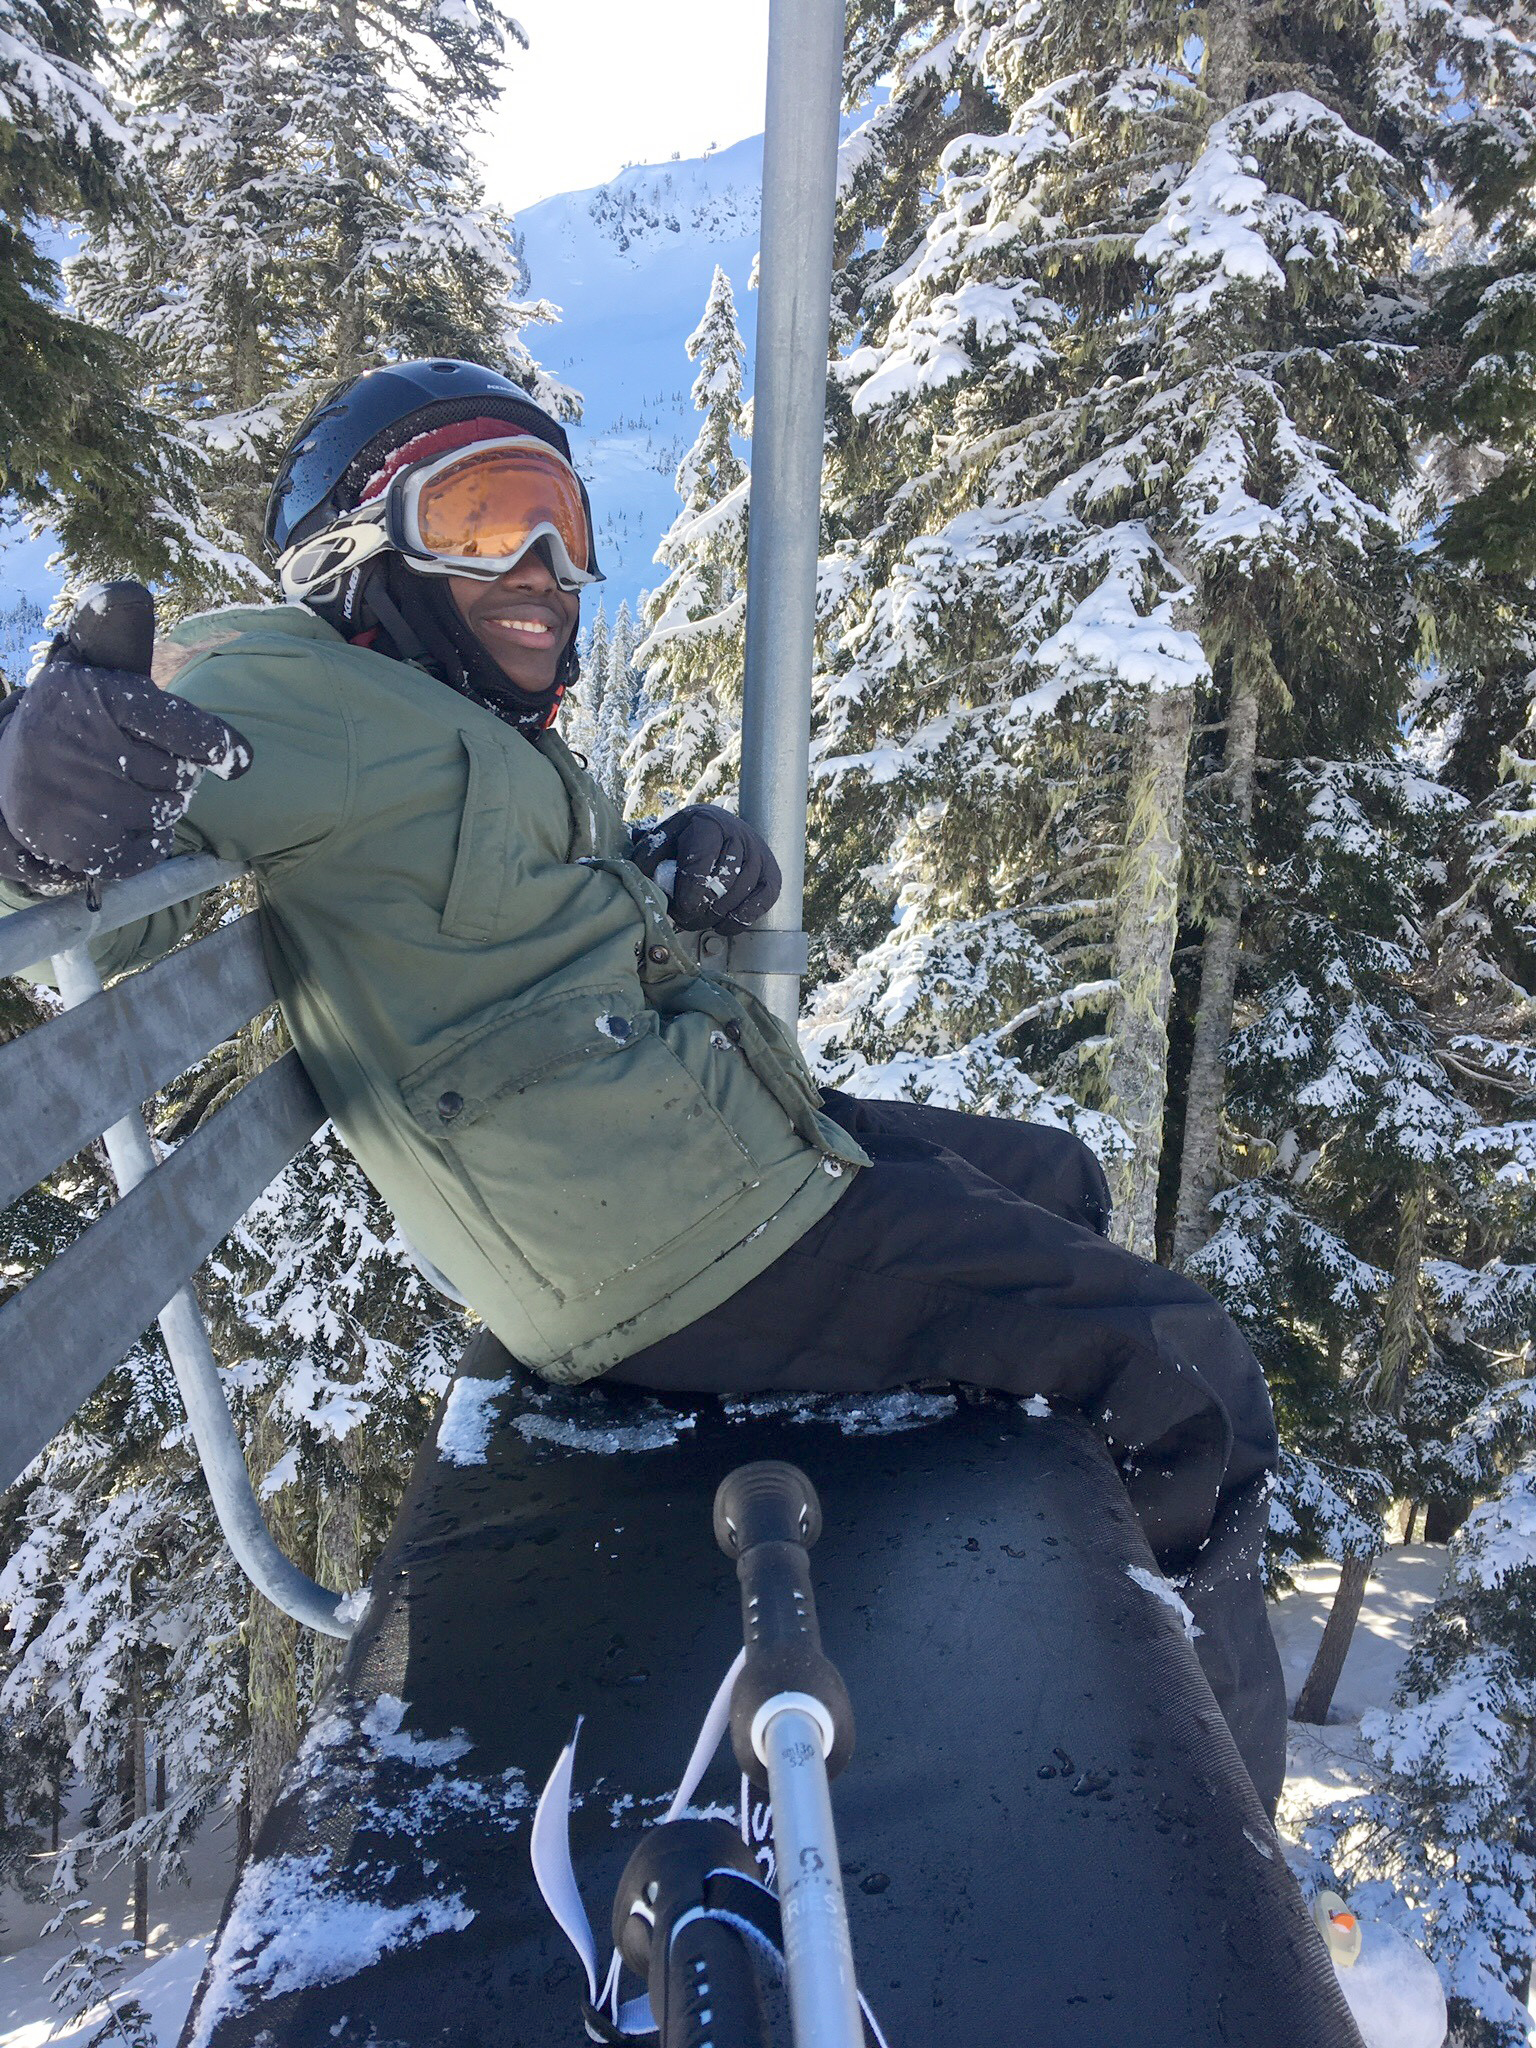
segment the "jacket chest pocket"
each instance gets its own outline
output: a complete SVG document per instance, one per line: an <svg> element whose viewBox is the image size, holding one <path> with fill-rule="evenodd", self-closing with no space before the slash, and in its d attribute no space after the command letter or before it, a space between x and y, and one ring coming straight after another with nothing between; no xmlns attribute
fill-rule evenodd
<svg viewBox="0 0 1536 2048"><path fill-rule="evenodd" d="M400 1091L415 1123L442 1143L500 1226L537 1273L566 1299L582 1298L686 1235L755 1180L754 1164L694 1079L657 1034L655 1015L621 990L597 988L512 1006L405 1078Z"/></svg>

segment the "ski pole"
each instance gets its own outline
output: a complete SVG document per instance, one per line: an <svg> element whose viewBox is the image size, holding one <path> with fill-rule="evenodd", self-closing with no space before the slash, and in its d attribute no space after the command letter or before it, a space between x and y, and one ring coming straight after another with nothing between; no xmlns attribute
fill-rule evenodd
<svg viewBox="0 0 1536 2048"><path fill-rule="evenodd" d="M712 1881L725 1872L757 1884L755 1862L736 1831L722 1821L683 1818L660 1825L646 1832L621 1877L613 1915L614 1941L626 1963L647 1981L661 2048L769 2048L748 1938L737 1920L708 1903Z"/></svg>
<svg viewBox="0 0 1536 2048"><path fill-rule="evenodd" d="M828 1784L851 1756L854 1736L852 1707L841 1676L822 1650L807 1552L821 1532L821 1509L811 1481L791 1463L767 1461L740 1467L721 1482L714 1505L714 1531L724 1553L735 1560L741 1589L746 1658L731 1697L732 1744L740 1767L770 1797L794 2048L863 2048L864 2036Z"/></svg>

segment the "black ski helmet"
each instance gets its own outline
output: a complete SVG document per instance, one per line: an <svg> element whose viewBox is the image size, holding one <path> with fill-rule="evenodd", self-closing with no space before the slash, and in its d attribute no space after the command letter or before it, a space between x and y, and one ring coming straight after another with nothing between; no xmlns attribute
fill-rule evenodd
<svg viewBox="0 0 1536 2048"><path fill-rule="evenodd" d="M319 533L356 505L370 480L406 443L462 421L491 417L543 441L570 463L570 446L561 424L509 379L474 363L439 358L377 367L335 388L303 422L283 456L266 508L265 539L276 555ZM421 661L450 686L527 731L546 728L580 671L575 636L566 644L553 685L534 697L506 679L458 614L444 578L416 576L392 550L352 573L334 601L305 600L339 632L402 660ZM580 485L588 525L590 570L597 571L590 503Z"/></svg>
<svg viewBox="0 0 1536 2048"><path fill-rule="evenodd" d="M506 376L467 361L439 358L375 367L331 391L300 426L282 459L265 513L265 539L274 554L321 530L354 505L365 485L399 446L419 436L472 417L495 417L545 442L570 463L570 444L560 423Z"/></svg>

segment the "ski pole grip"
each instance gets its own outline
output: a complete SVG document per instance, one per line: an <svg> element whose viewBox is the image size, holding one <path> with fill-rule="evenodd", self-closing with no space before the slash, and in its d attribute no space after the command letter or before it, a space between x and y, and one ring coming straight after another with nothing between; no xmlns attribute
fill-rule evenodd
<svg viewBox="0 0 1536 2048"><path fill-rule="evenodd" d="M810 1711L821 1727L828 1777L838 1774L854 1752L853 1708L841 1676L822 1648L807 1551L821 1533L821 1508L811 1481L797 1467L777 1460L740 1467L721 1483L714 1506L714 1532L724 1553L735 1560L742 1599L745 1663L731 1694L732 1745L740 1767L760 1790L768 1789L762 1740L774 1701Z"/></svg>

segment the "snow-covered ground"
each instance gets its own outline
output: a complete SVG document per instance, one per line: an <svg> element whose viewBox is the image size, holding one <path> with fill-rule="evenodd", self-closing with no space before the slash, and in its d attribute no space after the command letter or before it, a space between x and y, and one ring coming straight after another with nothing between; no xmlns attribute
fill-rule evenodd
<svg viewBox="0 0 1536 2048"><path fill-rule="evenodd" d="M1287 1831L1293 1834L1313 1807L1365 1787L1358 1722L1369 1708L1387 1705L1417 1617L1433 1600L1445 1573L1446 1549L1438 1544L1393 1545L1382 1556L1371 1580L1326 1727L1290 1723L1287 1780L1280 1818ZM1339 1577L1336 1564L1308 1565L1296 1574L1296 1588L1272 1607L1272 1625L1285 1671L1288 1702L1294 1703L1312 1663Z"/></svg>
<svg viewBox="0 0 1536 2048"><path fill-rule="evenodd" d="M82 2048L101 2024L102 2014L65 2024L51 2005L44 1975L81 1936L98 1939L105 1947L132 1937L128 1871L121 1869L93 1877L87 1889L95 1907L77 1933L40 1938L42 1927L58 1909L58 1901L38 1905L0 1888L0 2048L43 2048L46 2043ZM173 2048L192 1998L234 1871L234 1825L232 1820L205 1830L188 1856L188 1883L169 1885L152 1893L147 1960L115 1985L113 1995L137 1997L153 2019L162 2048Z"/></svg>
<svg viewBox="0 0 1536 2048"><path fill-rule="evenodd" d="M1436 1595L1447 1557L1442 1546L1419 1544L1390 1548L1372 1579L1335 1701L1334 1718L1325 1729L1291 1725L1288 1779L1281 1817L1284 1831L1293 1834L1314 1806L1364 1784L1358 1724L1364 1710L1388 1702L1416 1618ZM232 1830L228 1827L205 1834L190 1858L190 1882L155 1896L148 1963L122 1983L152 2012L162 2048L174 2048L232 1875ZM96 2023L72 2026L57 2033L42 1976L68 1945L66 1938L37 1939L49 1911L0 1892L0 2048L40 2048L56 2042L82 2048ZM1318 1565L1299 1572L1297 1587L1272 1609L1272 1620L1292 1700L1310 1667L1337 1580L1337 1567ZM125 1873L118 1872L91 1885L99 1909L89 1928L105 1941L125 1939L128 1929ZM1399 2048L1399 2042L1386 2040L1381 2048Z"/></svg>
<svg viewBox="0 0 1536 2048"><path fill-rule="evenodd" d="M1434 1599L1444 1576L1447 1554L1444 1545L1393 1545L1383 1553L1370 1582L1326 1726L1289 1724L1287 1776L1278 1819L1282 1836L1295 1840L1317 1806L1367 1788L1370 1781L1358 1724L1366 1710L1388 1704L1417 1619ZM1438 1994L1431 1966L1393 1930L1365 1922L1361 1961L1339 1975L1369 2048L1438 2048L1444 2022L1434 2006ZM1288 1701L1294 1703L1312 1663L1338 1581L1338 1566L1322 1563L1297 1572L1295 1589L1272 1607L1271 1620L1285 1674Z"/></svg>

